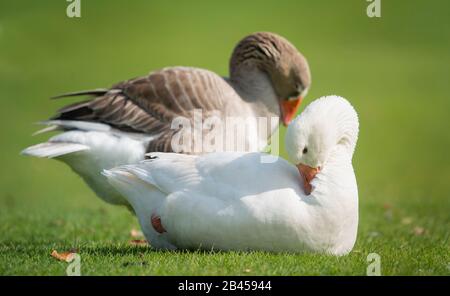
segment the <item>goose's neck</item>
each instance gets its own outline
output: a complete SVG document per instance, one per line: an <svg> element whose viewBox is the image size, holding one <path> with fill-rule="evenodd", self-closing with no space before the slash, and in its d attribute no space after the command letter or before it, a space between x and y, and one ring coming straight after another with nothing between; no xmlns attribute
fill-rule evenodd
<svg viewBox="0 0 450 296"><path fill-rule="evenodd" d="M259 66L255 64L241 65L232 67L230 70L230 77L229 82L243 100L251 105L254 111L256 116L279 116L280 114L278 99L271 81L268 75L258 67Z"/></svg>
<svg viewBox="0 0 450 296"><path fill-rule="evenodd" d="M354 115L357 113L349 113L341 112L335 115L337 133L338 145L344 148L344 152L349 156L351 161L355 149L358 135L358 123L357 118L355 121Z"/></svg>
<svg viewBox="0 0 450 296"><path fill-rule="evenodd" d="M321 128L324 134L329 133L335 137L334 142L339 147L343 147L347 154L352 157L355 149L359 131L359 123L357 114L352 106L346 101L333 96L330 96L317 100L311 104L311 108L307 108L308 118L314 122L318 122L317 126Z"/></svg>
<svg viewBox="0 0 450 296"><path fill-rule="evenodd" d="M315 199L325 207L333 208L335 211L335 217L326 219L337 219L337 221L348 218L345 216L354 211L357 211L358 195L356 179L351 160L351 156L346 147L339 145L335 147L320 173L316 175L312 182L314 189L310 196Z"/></svg>

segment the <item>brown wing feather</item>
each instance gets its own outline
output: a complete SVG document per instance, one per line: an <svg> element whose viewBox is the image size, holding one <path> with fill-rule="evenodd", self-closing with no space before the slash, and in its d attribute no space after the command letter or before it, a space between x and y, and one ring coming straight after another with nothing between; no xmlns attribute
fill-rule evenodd
<svg viewBox="0 0 450 296"><path fill-rule="evenodd" d="M148 145L148 152L159 151L167 152L172 151L170 143L173 135L176 131L170 128L172 120L178 116L192 117L194 109L202 109L203 115L207 116L210 111L221 110L224 103L224 92L220 89L230 87L222 78L209 71L195 68L174 67L160 70L145 76L118 83L106 92L83 92L82 94L98 95L92 99L69 105L61 109L53 119L66 120L76 120L100 122L108 124L124 131L160 135Z"/></svg>

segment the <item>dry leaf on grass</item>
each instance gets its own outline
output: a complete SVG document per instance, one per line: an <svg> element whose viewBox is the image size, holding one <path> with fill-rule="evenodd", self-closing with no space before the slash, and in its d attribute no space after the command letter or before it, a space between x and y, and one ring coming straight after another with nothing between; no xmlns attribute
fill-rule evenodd
<svg viewBox="0 0 450 296"><path fill-rule="evenodd" d="M131 245L138 246L147 246L148 244L149 243L145 240L132 240L129 242Z"/></svg>
<svg viewBox="0 0 450 296"><path fill-rule="evenodd" d="M426 231L423 227L418 226L414 227L413 232L413 233L418 236L422 235L426 233Z"/></svg>
<svg viewBox="0 0 450 296"><path fill-rule="evenodd" d="M136 238L143 238L144 236L142 232L143 231L140 231L136 229L133 228L130 232L131 237Z"/></svg>
<svg viewBox="0 0 450 296"><path fill-rule="evenodd" d="M73 257L76 253L77 252L65 252L59 253L55 250L53 250L51 254L51 256L61 261L69 262L72 261Z"/></svg>

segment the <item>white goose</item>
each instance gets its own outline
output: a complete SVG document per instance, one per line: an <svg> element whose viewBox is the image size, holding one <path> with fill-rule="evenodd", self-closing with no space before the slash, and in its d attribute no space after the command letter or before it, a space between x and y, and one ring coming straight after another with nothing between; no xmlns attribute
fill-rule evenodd
<svg viewBox="0 0 450 296"><path fill-rule="evenodd" d="M134 209L146 237L154 247L165 249L188 249L261 250L279 252L320 252L338 255L347 254L353 247L356 239L358 220L358 197L357 184L352 165L352 157L357 141L359 125L357 114L347 100L336 96L327 96L314 101L289 125L286 137L286 149L295 166L280 158L275 163L261 163L261 153L215 153L199 156L169 153L150 153L151 159L135 164L103 171L109 182L127 199Z"/></svg>

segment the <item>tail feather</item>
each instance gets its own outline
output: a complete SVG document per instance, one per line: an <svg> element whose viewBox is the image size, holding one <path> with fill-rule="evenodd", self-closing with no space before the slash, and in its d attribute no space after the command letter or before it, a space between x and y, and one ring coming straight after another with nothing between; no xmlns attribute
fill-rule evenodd
<svg viewBox="0 0 450 296"><path fill-rule="evenodd" d="M32 134L34 136L45 133L58 130L60 128L56 125L50 125L46 127L37 131Z"/></svg>
<svg viewBox="0 0 450 296"><path fill-rule="evenodd" d="M32 134L34 136L45 133L55 131L79 130L84 131L111 132L111 127L107 125L102 123L90 122L79 121L73 120L48 120L46 121L37 122L37 124L43 125L47 126L37 131Z"/></svg>
<svg viewBox="0 0 450 296"><path fill-rule="evenodd" d="M59 142L47 142L28 147L21 152L21 154L43 158L55 158L67 154L91 149L85 145L75 143Z"/></svg>
<svg viewBox="0 0 450 296"><path fill-rule="evenodd" d="M49 120L38 122L38 124L49 126L37 132L37 134L44 133L49 131L58 130L73 130L90 131L107 132L111 132L111 126L102 123L72 120Z"/></svg>
<svg viewBox="0 0 450 296"><path fill-rule="evenodd" d="M98 88L100 89L96 89L90 90L80 91L68 93L63 94L51 97L51 99L56 99L68 97L79 96L85 95L98 96L106 94L109 90L110 89Z"/></svg>
<svg viewBox="0 0 450 296"><path fill-rule="evenodd" d="M102 175L106 177L109 182L112 185L117 188L124 186L121 184L124 184L128 186L133 185L135 185L133 181L135 177L131 174L128 172L122 170L114 169L104 169L101 173Z"/></svg>
<svg viewBox="0 0 450 296"><path fill-rule="evenodd" d="M156 207L165 199L166 193L162 192L156 185L142 179L131 171L123 166L107 170L105 168L102 172L102 175L106 177L107 181L119 192L124 196L133 207L135 210L146 208L141 206L145 203L151 207Z"/></svg>
<svg viewBox="0 0 450 296"><path fill-rule="evenodd" d="M128 177L132 176L139 179L144 182L154 186L158 188L158 189L162 191L158 186L154 179L149 171L143 168L141 164L137 164L133 165L125 165L113 168L109 170L104 170L102 174L110 179L119 178L124 178L124 176L128 176Z"/></svg>
<svg viewBox="0 0 450 296"><path fill-rule="evenodd" d="M136 183L136 181L140 181L138 183L144 184L151 187L155 188L161 192L165 192L163 188L157 183L149 171L144 168L142 164L128 165L124 165L107 170L103 170L102 175L106 177L109 183L114 186L117 190L121 190L117 184L132 183Z"/></svg>

